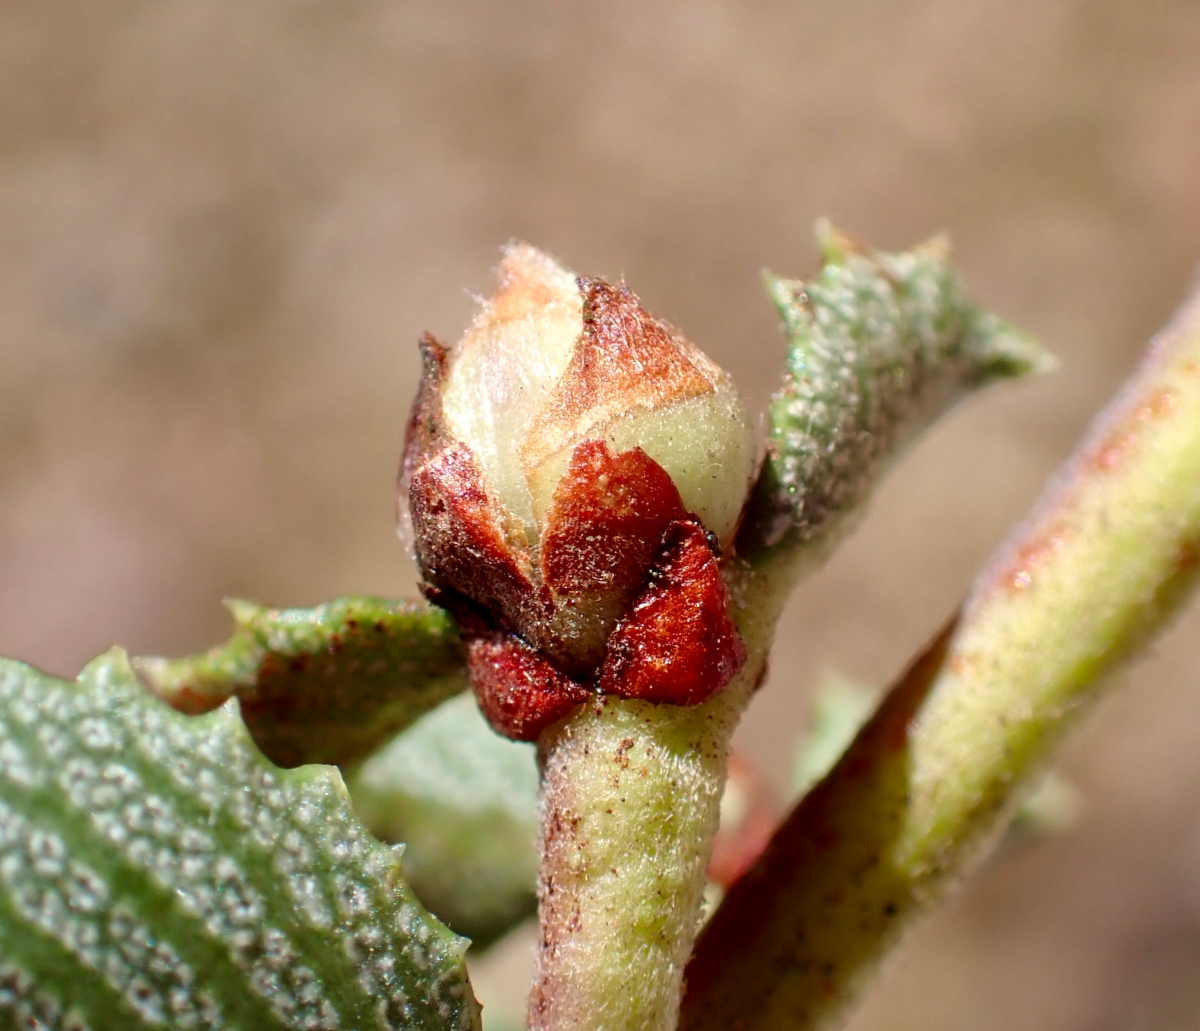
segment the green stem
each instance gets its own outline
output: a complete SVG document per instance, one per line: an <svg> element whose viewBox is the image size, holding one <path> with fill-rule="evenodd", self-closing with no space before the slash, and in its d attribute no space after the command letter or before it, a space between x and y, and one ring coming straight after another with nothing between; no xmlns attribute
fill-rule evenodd
<svg viewBox="0 0 1200 1031"><path fill-rule="evenodd" d="M543 769L541 862L539 874L539 910L542 933L529 1011L529 1027L538 1031L570 1029L669 1031L676 1025L684 966L693 944L724 781L729 738L762 676L774 629L790 588L790 576L768 576L742 562L727 570L734 618L750 655L741 672L725 690L702 706L682 707L605 697L546 733L539 743Z"/></svg>
<svg viewBox="0 0 1200 1031"><path fill-rule="evenodd" d="M543 773L539 884L539 912L542 932L527 1022L531 1030L672 1031L677 1024L684 969L695 939L732 734L764 676L775 629L793 587L829 554L835 539L825 539L805 549L778 549L752 562L736 560L725 569L733 616L748 652L747 662L732 684L707 703L688 708L606 697L547 732L539 744Z"/></svg>
<svg viewBox="0 0 1200 1031"><path fill-rule="evenodd" d="M726 689L703 705L687 708L605 697L547 732L539 743L542 770L540 862L538 896L541 936L529 1010L531 1031L620 1031L672 1031L677 1023L684 968L698 929L702 896L716 829L731 737L765 673L776 625L795 584L827 555L831 543L800 551L781 549L753 563L734 560L725 570L733 617L748 653L744 668Z"/></svg>
<svg viewBox="0 0 1200 1031"><path fill-rule="evenodd" d="M987 382L1045 369L1052 363L1038 346L969 300L938 241L895 255L861 251L826 226L818 231L826 263L810 283L767 279L790 339L784 379L770 406L768 453L737 540L738 556L725 567L731 610L750 657L736 679L705 705L686 708L604 698L548 731L539 742L543 768L539 905L542 934L528 1015L533 1031L672 1031L676 1024L684 969L699 923L700 905L724 781L730 736L763 675L776 623L795 582L820 563L852 525L892 455L954 402Z"/></svg>
<svg viewBox="0 0 1200 1031"><path fill-rule="evenodd" d="M1200 291L1154 344L1137 376L1096 424L1032 515L982 573L957 618L903 677L831 774L793 811L754 870L733 889L704 932L689 967L680 1027L690 1031L837 1027L880 961L905 928L983 855L1060 741L1099 694L1113 670L1177 612L1200 566Z"/></svg>

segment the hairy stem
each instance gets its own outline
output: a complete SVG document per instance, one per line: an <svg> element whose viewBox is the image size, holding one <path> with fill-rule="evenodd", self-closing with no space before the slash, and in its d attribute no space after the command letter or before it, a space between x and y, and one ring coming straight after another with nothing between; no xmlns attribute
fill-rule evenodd
<svg viewBox="0 0 1200 1031"><path fill-rule="evenodd" d="M529 1011L529 1028L669 1031L676 1025L683 971L694 940L725 774L729 740L742 712L763 675L774 628L799 567L797 561L755 567L740 561L726 570L732 613L749 654L743 669L726 689L702 706L682 707L606 697L547 732L539 743L543 769L539 907L542 935Z"/></svg>
<svg viewBox="0 0 1200 1031"><path fill-rule="evenodd" d="M681 1025L687 1031L836 1027L900 932L982 856L1064 735L1099 694L1113 670L1177 611L1200 566L1200 291L1152 346L1139 373L1098 421L1033 513L977 580L959 616L906 673L830 775L794 809L755 868L735 886L704 932L688 969Z"/></svg>
<svg viewBox="0 0 1200 1031"><path fill-rule="evenodd" d="M542 830L539 900L542 934L528 1018L534 1031L671 1031L676 1023L684 968L699 924L700 904L725 777L729 739L764 672L775 625L794 583L820 563L851 526L892 456L954 402L985 383L1048 368L1052 363L1037 345L972 302L948 263L946 245L935 241L899 255L866 252L824 225L818 235L826 259L817 277L806 283L769 277L768 286L790 338L783 381L770 406L768 451L737 539L737 555L724 568L732 616L750 656L741 672L720 694L694 709L604 698L546 732L540 742L543 767Z"/></svg>

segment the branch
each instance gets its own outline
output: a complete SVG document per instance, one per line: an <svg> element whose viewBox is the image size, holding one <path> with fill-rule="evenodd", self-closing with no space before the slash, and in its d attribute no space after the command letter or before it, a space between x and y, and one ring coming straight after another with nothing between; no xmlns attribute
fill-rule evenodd
<svg viewBox="0 0 1200 1031"><path fill-rule="evenodd" d="M1155 341L1136 376L1098 420L1030 517L983 571L957 616L906 673L830 775L796 807L754 869L735 886L702 935L689 966L680 1026L686 1031L828 1028L838 1026L883 957L910 924L982 857L1065 734L1101 693L1112 672L1177 613L1200 567L1200 289Z"/></svg>
<svg viewBox="0 0 1200 1031"><path fill-rule="evenodd" d="M676 1024L684 966L691 951L725 776L730 736L763 675L777 620L794 584L821 562L850 528L892 457L952 404L985 383L1045 369L1050 361L1035 343L974 304L949 263L945 245L934 242L897 255L864 251L827 227L820 228L824 265L811 281L767 280L789 338L784 381L770 404L768 454L737 539L737 554L724 565L730 611L749 657L733 681L708 701L690 708L605 696L545 731L539 741L543 770L539 909L542 933L529 1011L531 1031L671 1031Z"/></svg>

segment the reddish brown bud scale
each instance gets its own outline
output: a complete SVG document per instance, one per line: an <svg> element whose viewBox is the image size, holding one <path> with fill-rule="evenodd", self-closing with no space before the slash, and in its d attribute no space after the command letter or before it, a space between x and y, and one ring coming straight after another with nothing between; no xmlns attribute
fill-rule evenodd
<svg viewBox="0 0 1200 1031"><path fill-rule="evenodd" d="M419 342L419 347L422 365L422 373L406 429L399 479L400 525L405 526L405 502L414 474L421 464L435 453L447 440L442 413L442 392L447 370L448 348L429 333L424 333Z"/></svg>
<svg viewBox="0 0 1200 1031"><path fill-rule="evenodd" d="M663 551L643 592L609 639L608 651L598 684L600 692L661 703L692 706L704 701L727 685L746 659L746 651L729 614L727 592L717 561L702 527L691 520L673 524L666 534Z"/></svg>
<svg viewBox="0 0 1200 1031"><path fill-rule="evenodd" d="M667 526L687 516L678 491L666 471L639 447L613 456L604 440L588 440L575 447L569 468L556 489L543 540L542 570L545 581L555 595L603 589L631 596L639 589L659 548Z"/></svg>
<svg viewBox="0 0 1200 1031"><path fill-rule="evenodd" d="M532 248L518 245L507 250L497 292L452 351L427 334L421 341L423 376L409 423L400 482L409 522L401 528L420 567L426 596L453 612L468 648L472 684L487 718L500 733L526 741L598 691L684 705L700 702L722 688L743 660L743 648L726 611L726 595L715 555L719 540L729 545L754 467L753 432L730 378L671 326L649 315L624 285L575 276Z"/></svg>
<svg viewBox="0 0 1200 1031"><path fill-rule="evenodd" d="M587 688L566 676L538 652L512 634L491 633L476 638L468 644L468 668L472 685L482 712L495 731L509 738L520 741L535 741L544 728L561 719L592 694Z"/></svg>
<svg viewBox="0 0 1200 1031"><path fill-rule="evenodd" d="M469 446L459 443L448 446L413 473L408 492L417 555L427 582L439 591L438 603L445 603L439 593L450 589L517 626L524 612L538 601L536 590L515 559L496 522L493 508Z"/></svg>
<svg viewBox="0 0 1200 1031"><path fill-rule="evenodd" d="M444 425L442 398L449 352L432 334L425 333L420 340L422 374L406 430L399 481L401 530L422 570L426 582L422 589L437 603L447 605L447 590L486 608L519 609L533 589L507 545L494 516L494 509L471 449L449 437Z"/></svg>

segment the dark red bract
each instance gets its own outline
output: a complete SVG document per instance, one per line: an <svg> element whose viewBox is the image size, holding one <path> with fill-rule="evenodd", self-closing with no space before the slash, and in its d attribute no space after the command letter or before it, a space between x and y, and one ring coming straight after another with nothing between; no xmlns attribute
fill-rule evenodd
<svg viewBox="0 0 1200 1031"><path fill-rule="evenodd" d="M598 684L600 692L679 705L693 705L704 701L727 685L747 658L745 648L728 612L728 595L716 558L701 525L693 521L673 523L664 540L664 548L646 586L629 613L609 638L608 651Z"/></svg>
<svg viewBox="0 0 1200 1031"><path fill-rule="evenodd" d="M542 541L542 570L545 581L555 595L601 590L617 592L628 601L640 587L668 526L686 515L679 492L665 470L639 447L613 456L604 440L588 440L575 447L568 470L556 489Z"/></svg>
<svg viewBox="0 0 1200 1031"><path fill-rule="evenodd" d="M594 685L569 676L543 654L512 633L478 628L469 618L462 629L468 642L468 669L482 712L496 731L516 740L535 740L541 732L597 692L658 703L693 706L708 699L728 684L747 658L745 648L728 613L728 597L718 562L702 526L692 519L673 521L663 536L658 556L639 595L609 638L605 658Z"/></svg>
<svg viewBox="0 0 1200 1031"><path fill-rule="evenodd" d="M543 729L562 718L591 695L588 689L566 676L538 652L511 634L492 633L477 637L468 644L468 666L471 682L483 714L498 733L517 741L535 741Z"/></svg>

